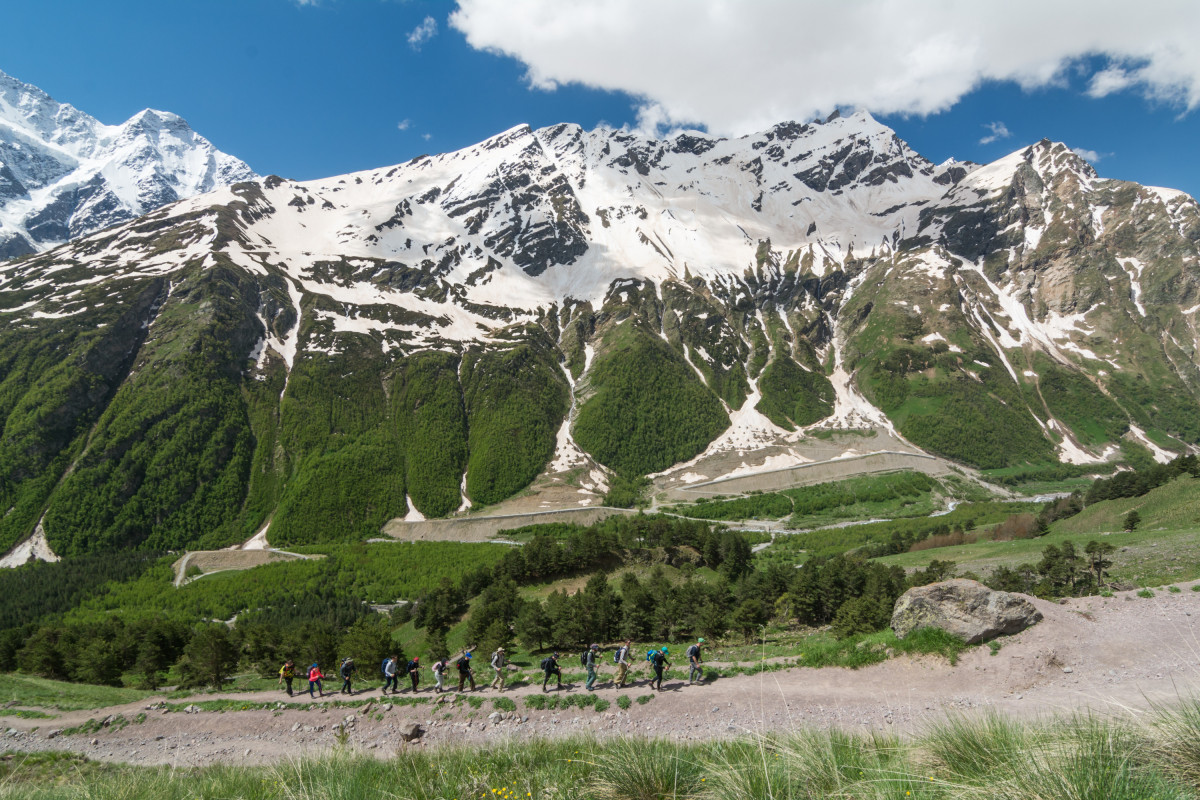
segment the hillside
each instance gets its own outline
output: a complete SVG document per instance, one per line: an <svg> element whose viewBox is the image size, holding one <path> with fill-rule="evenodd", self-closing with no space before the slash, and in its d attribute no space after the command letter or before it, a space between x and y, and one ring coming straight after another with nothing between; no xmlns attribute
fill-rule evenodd
<svg viewBox="0 0 1200 800"><path fill-rule="evenodd" d="M934 456L978 469L1168 457L1200 443L1198 347L1200 206L1181 193L1103 179L1063 145L1042 141L988 165L928 162L865 112L728 139L685 133L657 141L625 131L518 127L464 150L361 173L302 183L271 177L216 190L44 252L0 264L0 349L0 460L0 548L43 537L59 556L122 548L215 548L241 542L267 527L271 544L290 546L373 537L388 520L474 512L554 483L557 493L523 510L599 506L608 490L650 476L657 492L870 453Z"/></svg>

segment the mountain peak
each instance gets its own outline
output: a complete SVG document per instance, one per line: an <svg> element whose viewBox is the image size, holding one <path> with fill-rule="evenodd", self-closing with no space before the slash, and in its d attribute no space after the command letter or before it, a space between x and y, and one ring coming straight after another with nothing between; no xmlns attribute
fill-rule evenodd
<svg viewBox="0 0 1200 800"><path fill-rule="evenodd" d="M0 176L0 259L34 252L148 212L161 205L255 176L252 170L240 160L221 152L193 130L183 118L171 112L145 109L119 125L108 126L68 104L58 102L40 89L0 72L0 123Z"/></svg>

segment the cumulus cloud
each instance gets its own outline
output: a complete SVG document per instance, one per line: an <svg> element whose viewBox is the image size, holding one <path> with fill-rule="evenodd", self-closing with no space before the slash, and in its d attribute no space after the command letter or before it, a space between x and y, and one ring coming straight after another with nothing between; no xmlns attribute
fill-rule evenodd
<svg viewBox="0 0 1200 800"><path fill-rule="evenodd" d="M857 0L850 2L807 0L736 2L729 0L592 0L585 4L549 0L460 0L449 21L473 47L517 58L526 66L529 85L544 89L572 83L629 93L638 99L643 123L664 127L701 123L717 133L742 133L761 129L782 119L808 119L836 108L857 107L880 113L930 114L947 109L984 81L1011 81L1027 89L1064 84L1072 70L1101 58L1104 67L1089 77L1091 95L1133 90L1190 111L1200 105L1200 49L1193 41L1200 26L1200 3L1190 0L1094 0L1086 5L1028 0Z"/></svg>
<svg viewBox="0 0 1200 800"><path fill-rule="evenodd" d="M420 50L424 43L433 38L437 33L438 28L436 20L431 16L426 16L421 23L408 34L407 39L408 44L415 50Z"/></svg>
<svg viewBox="0 0 1200 800"><path fill-rule="evenodd" d="M996 122L988 123L983 126L991 132L979 140L979 144L984 145L990 144L997 141L1013 136L1003 121L997 121Z"/></svg>
<svg viewBox="0 0 1200 800"><path fill-rule="evenodd" d="M1101 160L1103 156L1096 151L1083 148L1071 148L1073 153L1086 161L1093 164Z"/></svg>
<svg viewBox="0 0 1200 800"><path fill-rule="evenodd" d="M401 131L407 131L411 126L411 120L405 119L397 123L397 129Z"/></svg>

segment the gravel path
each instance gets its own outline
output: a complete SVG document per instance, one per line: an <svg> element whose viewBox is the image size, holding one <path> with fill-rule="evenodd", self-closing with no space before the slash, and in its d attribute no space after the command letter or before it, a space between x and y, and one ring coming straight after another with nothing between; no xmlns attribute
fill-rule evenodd
<svg viewBox="0 0 1200 800"><path fill-rule="evenodd" d="M7 719L6 750L72 750L99 759L142 764L271 763L297 755L323 752L335 744L334 726L353 716L348 745L384 756L400 748L580 734L660 736L684 741L806 726L884 730L903 734L916 731L954 711L988 708L1027 719L1087 709L1102 713L1138 713L1156 703L1168 703L1200 691L1200 644L1194 623L1200 616L1200 594L1185 584L1181 593L1157 592L1154 598L1140 598L1131 593L1072 600L1062 604L1036 600L1045 621L1004 641L996 655L986 646L969 650L954 667L940 658L897 658L863 669L795 669L719 679L707 685L687 686L686 681L670 680L651 702L621 711L614 702L606 711L580 710L536 711L525 708L521 696L540 691L540 686L514 689L504 695L517 701L519 711L491 720L493 690L476 693L486 699L480 710L447 704L386 708L375 687L355 698L376 700L369 715L361 709L261 710L185 713L146 708L154 701L68 714L53 720ZM49 739L49 732L118 713L130 719L145 712L144 723ZM277 692L196 696L195 701L228 698L259 704L289 699ZM417 746L402 744L397 729L406 721L417 721L427 730ZM596 694L613 702L620 693L634 698L651 692L639 684L619 692L601 683Z"/></svg>

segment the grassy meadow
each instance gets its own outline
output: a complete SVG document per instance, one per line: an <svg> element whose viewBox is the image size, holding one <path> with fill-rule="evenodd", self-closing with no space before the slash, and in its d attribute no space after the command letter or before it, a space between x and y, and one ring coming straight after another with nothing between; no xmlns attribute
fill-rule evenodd
<svg viewBox="0 0 1200 800"><path fill-rule="evenodd" d="M383 759L338 746L324 756L292 759L271 766L143 767L101 763L65 753L7 754L0 758L0 798L163 800L277 800L410 798L414 799L595 800L938 800L1191 800L1200 788L1200 705L1191 700L1138 718L1079 716L1029 724L994 715L955 716L912 737L802 729L790 732L686 744L667 740L572 738L495 743L488 747L405 748Z"/></svg>

